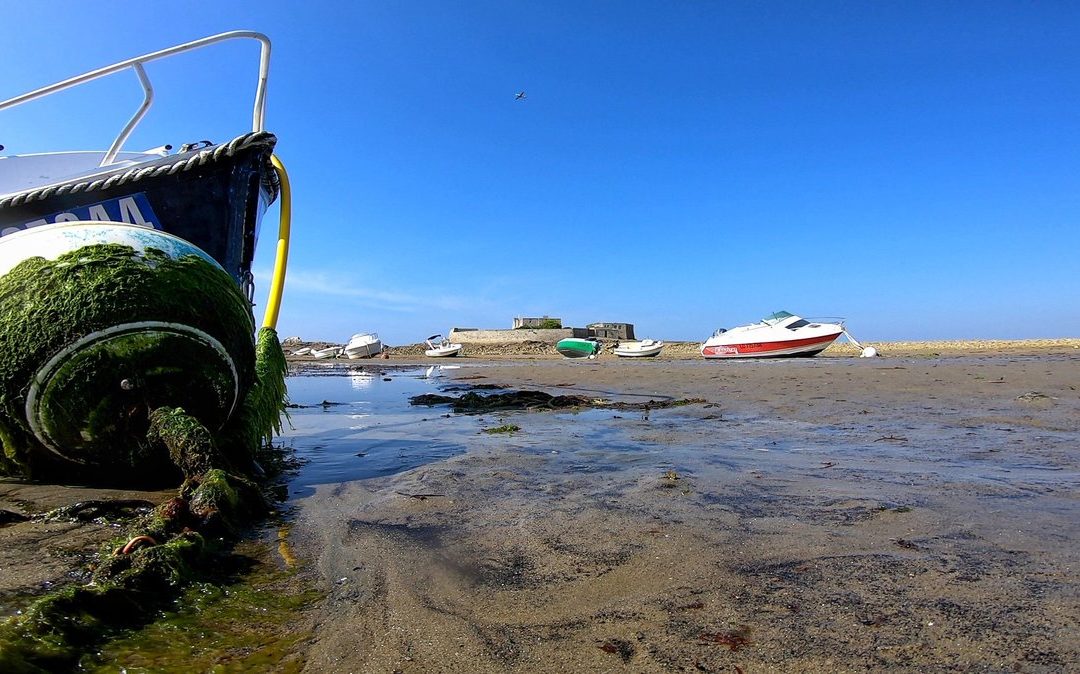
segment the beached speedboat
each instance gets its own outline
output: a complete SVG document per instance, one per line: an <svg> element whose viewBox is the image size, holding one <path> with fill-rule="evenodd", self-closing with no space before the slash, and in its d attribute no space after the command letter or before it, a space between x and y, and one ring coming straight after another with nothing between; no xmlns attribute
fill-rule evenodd
<svg viewBox="0 0 1080 674"><path fill-rule="evenodd" d="M556 350L565 357L570 358L594 358L599 354L601 347L600 343L596 339L586 338L577 338L571 337L560 340L556 345Z"/></svg>
<svg viewBox="0 0 1080 674"><path fill-rule="evenodd" d="M464 345L456 343L451 343L449 339L443 337L439 334L428 337L425 341L429 348L424 352L427 357L452 357L457 356L461 351Z"/></svg>
<svg viewBox="0 0 1080 674"><path fill-rule="evenodd" d="M803 357L816 355L833 343L845 331L842 322L813 322L785 311L779 311L755 323L730 329L719 329L701 346L700 351L706 359L787 357Z"/></svg>
<svg viewBox="0 0 1080 674"><path fill-rule="evenodd" d="M663 347L663 341L659 340L646 339L638 341L621 341L616 343L613 352L616 356L623 357L654 357L660 354Z"/></svg>
<svg viewBox="0 0 1080 674"><path fill-rule="evenodd" d="M280 162L272 155L277 138L264 130L265 95L271 45L264 34L235 30L113 64L0 102L0 112L40 99L67 102L55 94L120 71L135 71L143 90L142 104L105 150L34 153L15 138L5 138L11 156L0 156L0 344L0 428L4 437L0 474L105 476L144 475L169 462L168 457L146 451L147 412L163 408L183 408L214 434L232 423L257 379L252 264L261 215L282 194L282 220L272 285L263 327L275 327L288 250L288 182ZM162 138L159 148L141 152L124 151L125 144L150 107L154 95L144 64L234 38L258 40L261 50L251 130L227 142ZM67 111L72 127L84 123L77 111Z"/></svg>
<svg viewBox="0 0 1080 674"><path fill-rule="evenodd" d="M383 351L383 345L377 333L372 332L370 333L360 333L354 334L344 348L343 352L346 357L350 359L369 358L377 355Z"/></svg>

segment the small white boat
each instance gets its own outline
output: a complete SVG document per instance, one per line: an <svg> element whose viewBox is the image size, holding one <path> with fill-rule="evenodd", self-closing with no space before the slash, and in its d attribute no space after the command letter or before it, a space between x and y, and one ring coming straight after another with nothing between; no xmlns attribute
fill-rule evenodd
<svg viewBox="0 0 1080 674"><path fill-rule="evenodd" d="M311 347L302 347L302 348L292 351L290 355L297 356L301 356L310 355L312 350Z"/></svg>
<svg viewBox="0 0 1080 674"><path fill-rule="evenodd" d="M439 334L431 336L425 340L429 348L424 352L427 357L452 357L456 356L461 352L463 345L456 343L451 343L448 338L444 338Z"/></svg>
<svg viewBox="0 0 1080 674"><path fill-rule="evenodd" d="M322 359L335 358L341 354L342 350L342 346L333 346L322 349L312 349L309 354L316 359Z"/></svg>
<svg viewBox="0 0 1080 674"><path fill-rule="evenodd" d="M613 350L614 355L622 357L656 357L661 351L664 344L662 340L644 339L646 340L634 341L617 342Z"/></svg>
<svg viewBox="0 0 1080 674"><path fill-rule="evenodd" d="M729 330L719 329L701 346L700 351L706 359L754 358L783 357L807 357L816 355L833 343L845 330L843 323L838 318L836 322L814 322L784 311L778 311L756 323L733 328Z"/></svg>
<svg viewBox="0 0 1080 674"><path fill-rule="evenodd" d="M377 333L372 332L370 333L358 333L353 335L344 349L344 354L348 359L369 358L377 355L383 351L383 345Z"/></svg>

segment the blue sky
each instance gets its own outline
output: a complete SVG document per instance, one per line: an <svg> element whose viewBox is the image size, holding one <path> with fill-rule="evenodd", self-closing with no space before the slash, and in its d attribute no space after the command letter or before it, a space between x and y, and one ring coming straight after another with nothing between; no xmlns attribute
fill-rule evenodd
<svg viewBox="0 0 1080 674"><path fill-rule="evenodd" d="M279 329L283 336L343 341L356 331L378 331L389 345L411 343L451 327L510 327L513 316L558 316L571 326L606 320L635 323L639 336L691 341L782 309L808 316L842 316L859 340L1080 336L1080 5L1068 2L276 2L0 2L8 29L0 45L0 99L118 60L230 29L258 29L273 40L267 119L294 185L295 236ZM159 98L127 149L210 138L221 142L249 130L257 45L236 42L147 66ZM134 74L122 73L61 97L0 114L0 141L9 153L106 147L141 98ZM256 263L262 305L272 260L276 210L268 214Z"/></svg>

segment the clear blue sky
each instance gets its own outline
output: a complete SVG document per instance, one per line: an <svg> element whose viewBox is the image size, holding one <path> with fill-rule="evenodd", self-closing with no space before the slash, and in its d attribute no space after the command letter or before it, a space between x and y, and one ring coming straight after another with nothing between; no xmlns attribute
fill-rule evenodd
<svg viewBox="0 0 1080 674"><path fill-rule="evenodd" d="M294 182L295 232L280 333L343 342L354 332L377 330L388 344L411 343L451 327L509 327L513 316L558 316L571 326L606 320L635 323L639 336L693 341L780 309L811 316L843 316L859 340L1080 337L1080 4L1072 2L468 2L35 2L0 0L7 29L0 45L0 100L107 63L239 27L266 32L274 42L266 120ZM147 67L159 99L128 149L203 139L228 140L248 129L257 55L256 45L238 42ZM124 73L58 100L0 114L0 142L11 152L104 148L141 98L134 75ZM276 209L267 215L257 265L262 305L272 260Z"/></svg>

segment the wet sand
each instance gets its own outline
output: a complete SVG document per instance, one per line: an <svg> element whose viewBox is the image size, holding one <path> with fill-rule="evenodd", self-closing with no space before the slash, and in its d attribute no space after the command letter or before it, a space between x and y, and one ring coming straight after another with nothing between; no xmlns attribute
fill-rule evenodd
<svg viewBox="0 0 1080 674"><path fill-rule="evenodd" d="M85 584L90 578L89 563L95 560L98 548L123 533L122 522L175 495L175 490L144 491L30 483L8 478L0 478L0 608L0 616L12 615L37 597L51 590L74 584ZM48 519L44 516L51 511L81 503L88 504L86 508L69 516ZM93 502L125 501L129 504L125 509L107 511L94 508Z"/></svg>
<svg viewBox="0 0 1080 674"><path fill-rule="evenodd" d="M522 413L487 415L478 423L490 427L512 422L522 429L510 435L476 434L467 453L395 476L321 487L299 502L295 541L328 599L306 617L314 631L305 671L368 672L738 672L956 671L1057 672L1080 669L1080 445L1080 357L1061 355L999 355L750 362L652 361L467 361L445 377L629 401L702 397L706 403L649 412Z"/></svg>

